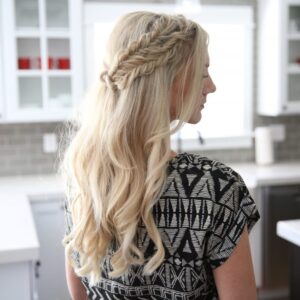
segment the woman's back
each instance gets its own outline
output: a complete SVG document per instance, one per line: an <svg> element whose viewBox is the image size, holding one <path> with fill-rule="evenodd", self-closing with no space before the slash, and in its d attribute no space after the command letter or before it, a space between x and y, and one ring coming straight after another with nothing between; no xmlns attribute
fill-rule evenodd
<svg viewBox="0 0 300 300"><path fill-rule="evenodd" d="M259 217L257 209L241 177L229 167L219 162L196 154L186 153L181 153L169 161L167 169L167 178L162 195L155 204L153 208L153 217L162 239L165 252L165 259L152 275L143 276L143 265L131 265L128 272L117 278L111 278L108 274L112 269L110 262L110 256L115 250L113 244L103 262L102 279L96 286L89 286L89 277L82 277L81 279L86 288L90 299L218 299L218 294L212 271L221 265L229 258L236 246L246 224L249 232ZM150 238L144 225L140 221L136 236L136 245L144 252L145 262L152 257L157 249ZM71 230L72 222L68 216L67 232ZM77 256L77 264L79 264L78 255Z"/></svg>

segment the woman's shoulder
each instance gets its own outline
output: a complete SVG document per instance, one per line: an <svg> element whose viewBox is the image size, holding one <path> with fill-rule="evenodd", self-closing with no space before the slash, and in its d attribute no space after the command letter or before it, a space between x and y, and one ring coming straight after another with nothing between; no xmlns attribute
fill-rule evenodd
<svg viewBox="0 0 300 300"><path fill-rule="evenodd" d="M208 175L213 178L218 179L230 180L239 181L243 182L242 178L236 171L226 164L220 161L215 159L209 158L200 154L194 153L183 152L178 154L170 160L169 167L170 171L174 170L183 174L193 174L195 175L200 174L208 176Z"/></svg>
<svg viewBox="0 0 300 300"><path fill-rule="evenodd" d="M184 152L179 154L171 160L171 172L169 177L170 183L168 186L167 195L171 197L178 192L178 196L184 199L194 199L198 203L205 203L206 207L205 210L210 213L214 224L212 226L225 223L231 226L247 221L249 232L260 216L255 203L251 196L249 191L241 176L233 169L229 166L215 159L211 159L200 154L197 154ZM216 228L215 231L218 232L220 228ZM226 220L222 219L226 216Z"/></svg>

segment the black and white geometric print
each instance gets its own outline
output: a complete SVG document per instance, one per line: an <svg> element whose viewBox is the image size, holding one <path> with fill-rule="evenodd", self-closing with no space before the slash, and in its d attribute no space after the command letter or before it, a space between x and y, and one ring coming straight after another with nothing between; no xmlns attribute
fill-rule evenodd
<svg viewBox="0 0 300 300"><path fill-rule="evenodd" d="M155 222L161 235L165 251L165 259L158 269L150 276L142 276L143 266L133 265L127 273L116 279L109 278L108 274L112 269L108 255L104 261L102 274L103 278L98 285L89 287L88 278L84 277L82 281L86 288L89 299L185 299L218 299L218 293L214 282L212 270L225 262L231 254L239 240L245 224L251 230L260 217L256 206L239 174L226 165L199 155L184 152L179 154L170 161L167 170L168 177L161 196L153 208L153 214ZM138 228L137 235L137 246L144 251L146 262L156 252L156 247L148 235L145 226L141 223Z"/></svg>

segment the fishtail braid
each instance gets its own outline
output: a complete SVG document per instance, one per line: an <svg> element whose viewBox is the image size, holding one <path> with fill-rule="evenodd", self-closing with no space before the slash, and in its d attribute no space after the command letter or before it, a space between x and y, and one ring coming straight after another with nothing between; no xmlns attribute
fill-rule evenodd
<svg viewBox="0 0 300 300"><path fill-rule="evenodd" d="M189 26L184 16L180 15L178 22L174 22L170 19L162 15L153 22L151 30L141 36L138 40L133 42L125 49L121 51L116 57L113 68L102 73L101 78L112 90L121 90L127 88L134 79L141 76L149 75L158 67L166 64L174 58L174 56L178 54L178 48L182 47L182 43L189 41L195 36L196 30L196 26Z"/></svg>

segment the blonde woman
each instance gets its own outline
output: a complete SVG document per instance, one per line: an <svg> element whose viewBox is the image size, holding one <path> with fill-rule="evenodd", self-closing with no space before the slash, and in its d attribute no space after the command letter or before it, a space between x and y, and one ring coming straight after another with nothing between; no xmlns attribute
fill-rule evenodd
<svg viewBox="0 0 300 300"><path fill-rule="evenodd" d="M256 299L256 289L251 257L248 234L259 217L256 206L239 174L220 162L192 153L176 153L170 149L170 136L186 123L199 123L208 94L214 92L216 88L209 74L208 35L200 25L180 15L168 15L142 11L127 14L118 20L109 38L105 60L105 69L102 70L96 93L91 95L72 127L73 134L65 153L61 167L66 183L66 235L63 241L65 246L67 282L72 299L222 299L239 300Z"/></svg>

